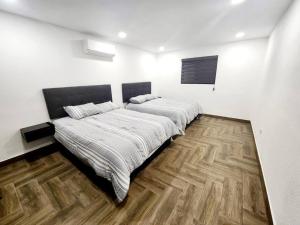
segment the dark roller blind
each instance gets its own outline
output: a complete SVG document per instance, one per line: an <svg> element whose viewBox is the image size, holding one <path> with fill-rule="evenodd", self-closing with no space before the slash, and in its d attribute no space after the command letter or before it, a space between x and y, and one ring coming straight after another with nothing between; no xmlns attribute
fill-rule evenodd
<svg viewBox="0 0 300 225"><path fill-rule="evenodd" d="M194 58L182 59L182 63L181 82L183 84L215 84L216 75L218 59L218 56L208 56L206 57L200 57Z"/></svg>

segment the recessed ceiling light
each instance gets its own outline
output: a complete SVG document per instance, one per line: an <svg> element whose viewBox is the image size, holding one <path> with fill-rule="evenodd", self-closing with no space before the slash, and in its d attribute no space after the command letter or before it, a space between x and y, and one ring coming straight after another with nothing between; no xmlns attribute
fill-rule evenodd
<svg viewBox="0 0 300 225"><path fill-rule="evenodd" d="M122 38L123 39L127 37L127 34L125 32L121 31L118 33L119 38Z"/></svg>
<svg viewBox="0 0 300 225"><path fill-rule="evenodd" d="M160 52L162 52L166 49L165 48L164 46L160 46L159 49Z"/></svg>
<svg viewBox="0 0 300 225"><path fill-rule="evenodd" d="M245 36L245 33L243 32L239 32L235 35L237 39L238 38L241 38Z"/></svg>
<svg viewBox="0 0 300 225"><path fill-rule="evenodd" d="M237 5L242 3L246 0L231 0L231 4L233 5Z"/></svg>

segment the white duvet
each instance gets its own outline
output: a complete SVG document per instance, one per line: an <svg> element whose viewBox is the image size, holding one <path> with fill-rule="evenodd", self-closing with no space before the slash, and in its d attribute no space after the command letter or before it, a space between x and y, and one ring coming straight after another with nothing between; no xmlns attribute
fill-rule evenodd
<svg viewBox="0 0 300 225"><path fill-rule="evenodd" d="M169 118L122 109L118 109L108 112L92 116L78 120L73 119L69 117L62 118L54 121L55 129L55 138L61 143L70 151L79 158L89 165L95 170L96 174L111 181L118 200L122 201L126 196L129 188L131 172L138 167L162 145L166 140L175 135L179 134L179 130Z"/></svg>

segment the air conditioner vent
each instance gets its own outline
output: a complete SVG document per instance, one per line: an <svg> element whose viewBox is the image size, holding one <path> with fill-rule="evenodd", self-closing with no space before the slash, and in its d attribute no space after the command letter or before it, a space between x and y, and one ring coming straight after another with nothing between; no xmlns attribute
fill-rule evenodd
<svg viewBox="0 0 300 225"><path fill-rule="evenodd" d="M116 52L115 46L111 44L97 41L86 39L87 40L83 40L83 45L84 51L86 54L99 56L104 57L112 58L115 56Z"/></svg>

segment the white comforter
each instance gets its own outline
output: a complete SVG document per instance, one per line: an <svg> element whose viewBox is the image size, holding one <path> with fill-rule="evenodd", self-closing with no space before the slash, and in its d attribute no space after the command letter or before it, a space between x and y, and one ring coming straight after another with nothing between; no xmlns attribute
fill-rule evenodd
<svg viewBox="0 0 300 225"><path fill-rule="evenodd" d="M131 172L138 167L163 144L166 140L175 135L179 134L179 130L171 120L165 117L148 114L122 109L118 109L102 114L96 115L79 120L77 120L67 117L60 119L54 121L55 129L55 138L61 143L70 151L79 158L90 165L95 170L96 174L111 181L118 200L122 201L126 196L129 188Z"/></svg>
<svg viewBox="0 0 300 225"><path fill-rule="evenodd" d="M194 120L197 115L202 114L202 110L200 104L197 102L186 102L178 101L162 98L156 98L158 99L151 100L140 104L136 104L130 103L126 106L127 109L141 112L164 116L170 118L176 125L180 130L183 134L187 124Z"/></svg>

